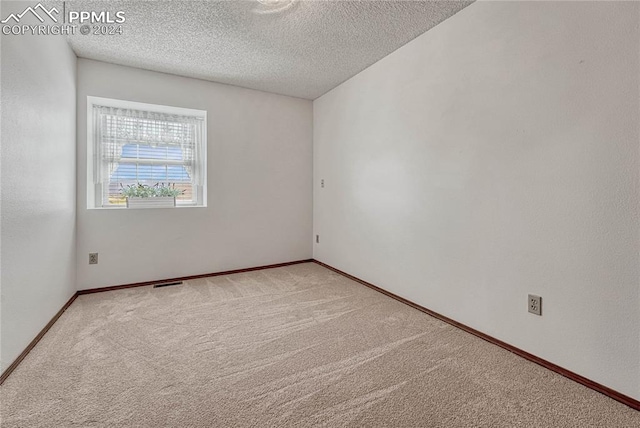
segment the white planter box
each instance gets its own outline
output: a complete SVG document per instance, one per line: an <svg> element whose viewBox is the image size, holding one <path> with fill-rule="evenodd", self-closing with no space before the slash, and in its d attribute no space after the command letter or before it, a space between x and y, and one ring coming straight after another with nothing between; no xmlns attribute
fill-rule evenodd
<svg viewBox="0 0 640 428"><path fill-rule="evenodd" d="M133 197L131 198L127 198L127 208L139 209L148 208L168 208L175 207L176 205L175 197L153 197L145 198Z"/></svg>

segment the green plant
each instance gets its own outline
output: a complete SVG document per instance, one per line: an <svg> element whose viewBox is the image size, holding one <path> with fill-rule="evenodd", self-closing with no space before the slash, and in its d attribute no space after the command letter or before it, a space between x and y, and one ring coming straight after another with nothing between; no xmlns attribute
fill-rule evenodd
<svg viewBox="0 0 640 428"><path fill-rule="evenodd" d="M180 190L175 188L175 184L168 184L166 187L164 183L161 183L159 187L156 183L156 197L176 197L184 193L184 190Z"/></svg>
<svg viewBox="0 0 640 428"><path fill-rule="evenodd" d="M176 189L174 184L156 183L153 187L145 184L138 183L125 186L121 185L120 193L124 197L130 198L135 197L143 198L158 197L176 197L184 193L184 190Z"/></svg>

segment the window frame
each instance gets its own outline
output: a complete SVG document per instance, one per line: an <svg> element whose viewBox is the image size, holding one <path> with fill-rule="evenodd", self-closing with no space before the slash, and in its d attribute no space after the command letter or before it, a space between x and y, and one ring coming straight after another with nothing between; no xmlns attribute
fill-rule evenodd
<svg viewBox="0 0 640 428"><path fill-rule="evenodd" d="M87 156L86 160L87 170L87 209L126 209L126 206L106 206L102 204L102 183L94 183L94 173L97 161L94 157L96 141L94 141L94 129L93 112L94 106L101 106L148 111L149 112L198 117L203 119L202 130L204 140L202 144L202 154L201 159L196 159L197 166L201 171L203 184L200 189L193 189L196 196L196 203L176 203L176 208L194 208L207 207L207 151L208 147L207 134L207 111L178 107L107 98L92 96L87 96Z"/></svg>

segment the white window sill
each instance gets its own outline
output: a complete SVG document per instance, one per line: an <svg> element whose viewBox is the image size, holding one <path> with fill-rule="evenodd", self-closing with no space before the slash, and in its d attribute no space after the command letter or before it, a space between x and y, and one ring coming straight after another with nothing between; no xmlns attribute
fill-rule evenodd
<svg viewBox="0 0 640 428"><path fill-rule="evenodd" d="M179 209L186 208L207 208L207 205L177 205L174 207L160 207L146 208L143 210L154 210L161 209L165 210L179 208ZM89 210L140 210L137 208L129 208L125 206L105 206L101 207L92 207L86 208Z"/></svg>

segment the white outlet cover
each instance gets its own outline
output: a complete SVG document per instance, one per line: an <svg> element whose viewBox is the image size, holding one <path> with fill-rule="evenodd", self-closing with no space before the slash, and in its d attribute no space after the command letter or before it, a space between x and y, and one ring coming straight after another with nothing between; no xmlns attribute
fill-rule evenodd
<svg viewBox="0 0 640 428"><path fill-rule="evenodd" d="M528 312L537 315L541 316L542 315L541 311L542 299L540 296L529 294L528 297Z"/></svg>

